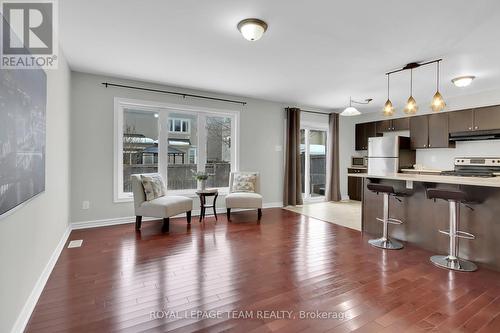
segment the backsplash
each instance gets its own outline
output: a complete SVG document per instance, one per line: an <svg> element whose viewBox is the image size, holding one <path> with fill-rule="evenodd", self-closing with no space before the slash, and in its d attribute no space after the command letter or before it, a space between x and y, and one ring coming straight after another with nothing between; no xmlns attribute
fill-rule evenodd
<svg viewBox="0 0 500 333"><path fill-rule="evenodd" d="M474 141L456 142L456 148L418 149L417 151L416 158L417 164L420 164L427 168L442 169L450 170L454 168L453 161L455 157L500 157L500 140L486 140L484 141Z"/></svg>

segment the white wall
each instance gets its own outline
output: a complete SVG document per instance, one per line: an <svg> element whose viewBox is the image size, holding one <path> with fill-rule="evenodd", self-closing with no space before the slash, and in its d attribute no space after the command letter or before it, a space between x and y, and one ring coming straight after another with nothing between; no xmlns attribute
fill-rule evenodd
<svg viewBox="0 0 500 333"><path fill-rule="evenodd" d="M0 220L0 332L10 332L16 323L16 330L23 329L23 317L16 321L21 313L30 315L30 305L23 309L57 246L67 230L69 217L69 116L70 72L61 51L59 57L59 70L47 70L47 85L46 142L46 191Z"/></svg>
<svg viewBox="0 0 500 333"><path fill-rule="evenodd" d="M226 109L241 110L240 119L240 171L259 171L261 175L261 186L265 204L278 204L282 203L283 179L283 151L275 151L275 146L283 146L284 116L284 104L233 96L219 96L248 102L247 106L190 98L133 90L114 88L105 88L101 83L106 81L134 85L213 96L218 94L151 84L81 73L72 72L71 158L71 222L84 222L134 216L133 203L113 203L113 105L114 97L118 97ZM90 209L82 210L82 203L85 199L90 201ZM224 199L219 196L218 205L222 207Z"/></svg>
<svg viewBox="0 0 500 333"><path fill-rule="evenodd" d="M457 142L456 148L424 149L417 150L416 159L416 163L421 164L427 168L446 169L453 169L453 158L464 156L500 156L500 140L493 140L491 141ZM340 139L341 143L340 148L340 166L341 194L344 199L348 198L347 189L347 169L351 162L351 156L360 156L367 153L355 151L355 124L358 123L387 119L379 112L373 112L354 117L340 117ZM480 94L455 96L455 97L446 98L447 106L446 111L454 111L468 108L495 105L500 104L500 90L493 90L484 92ZM393 118L404 117L402 110ZM432 112L429 110L421 110L418 115ZM404 131L400 135L408 135L408 132Z"/></svg>

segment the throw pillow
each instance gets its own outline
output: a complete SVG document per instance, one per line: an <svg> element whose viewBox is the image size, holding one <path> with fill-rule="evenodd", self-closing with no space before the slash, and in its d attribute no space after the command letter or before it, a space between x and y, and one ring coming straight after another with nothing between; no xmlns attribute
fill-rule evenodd
<svg viewBox="0 0 500 333"><path fill-rule="evenodd" d="M251 173L242 173L240 174L235 174L233 179L233 183L232 192L255 192L256 188L257 174Z"/></svg>
<svg viewBox="0 0 500 333"><path fill-rule="evenodd" d="M157 174L152 174L150 175L141 175L141 179L146 197L146 200L149 201L164 196L166 191L164 183L161 175Z"/></svg>

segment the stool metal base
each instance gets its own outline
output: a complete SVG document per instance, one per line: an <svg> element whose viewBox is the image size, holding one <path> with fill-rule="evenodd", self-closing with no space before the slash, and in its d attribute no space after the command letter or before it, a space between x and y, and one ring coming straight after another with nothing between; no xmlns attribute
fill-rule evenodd
<svg viewBox="0 0 500 333"><path fill-rule="evenodd" d="M368 243L375 247L384 249L393 250L398 250L404 248L403 244L397 241L385 238L381 237L383 238L369 240Z"/></svg>
<svg viewBox="0 0 500 333"><path fill-rule="evenodd" d="M477 270L477 266L473 263L469 261L463 259L457 258L453 258L449 256L439 255L435 255L430 258L430 261L435 265L442 268L465 272L471 272Z"/></svg>

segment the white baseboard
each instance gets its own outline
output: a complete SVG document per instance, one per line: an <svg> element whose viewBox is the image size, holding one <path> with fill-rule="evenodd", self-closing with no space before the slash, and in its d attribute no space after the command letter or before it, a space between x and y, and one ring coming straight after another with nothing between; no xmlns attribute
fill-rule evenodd
<svg viewBox="0 0 500 333"><path fill-rule="evenodd" d="M72 229L70 224L68 225L56 248L55 249L52 254L42 273L35 284L13 327L11 331L13 333L20 333L24 331L34 309L42 292L59 257L68 239Z"/></svg>
<svg viewBox="0 0 500 333"><path fill-rule="evenodd" d="M130 217L125 217L105 219L85 221L73 222L72 227L73 230L91 228L109 226L122 224L135 223L135 216L128 216ZM279 208L283 207L282 202L273 202L269 203L264 203L262 208ZM226 212L226 207L221 207L216 209L218 214L222 214ZM192 210L192 216L199 216L201 210ZM143 221L159 220L158 218L143 217ZM247 209L234 209L235 212L240 211L249 210ZM207 210L207 216L213 215L212 212ZM181 214L174 217L184 217L186 214Z"/></svg>

